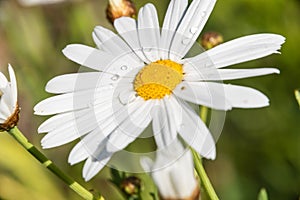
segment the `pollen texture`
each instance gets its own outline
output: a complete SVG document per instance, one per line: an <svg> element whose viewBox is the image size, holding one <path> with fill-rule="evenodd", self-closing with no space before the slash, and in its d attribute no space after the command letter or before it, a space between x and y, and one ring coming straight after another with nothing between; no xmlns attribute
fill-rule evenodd
<svg viewBox="0 0 300 200"><path fill-rule="evenodd" d="M177 63L170 60L161 60L151 63L140 70L135 79L134 86L135 90L139 96L146 100L153 99L160 99L167 95L170 95L175 88L183 79L183 70L182 65Z"/></svg>

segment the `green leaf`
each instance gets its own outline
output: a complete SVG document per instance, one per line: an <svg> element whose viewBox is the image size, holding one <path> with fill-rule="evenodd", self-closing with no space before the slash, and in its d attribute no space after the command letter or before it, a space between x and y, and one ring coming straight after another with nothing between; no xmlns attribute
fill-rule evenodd
<svg viewBox="0 0 300 200"><path fill-rule="evenodd" d="M268 200L268 197L267 192L265 188L262 188L259 193L258 196L258 200Z"/></svg>

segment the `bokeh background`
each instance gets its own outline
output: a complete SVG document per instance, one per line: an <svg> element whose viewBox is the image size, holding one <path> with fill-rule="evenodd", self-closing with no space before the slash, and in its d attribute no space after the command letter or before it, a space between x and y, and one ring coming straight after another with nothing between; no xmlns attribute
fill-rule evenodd
<svg viewBox="0 0 300 200"><path fill-rule="evenodd" d="M271 106L261 109L236 109L227 113L224 129L217 143L217 159L213 161L203 161L213 184L220 198L226 200L255 200L261 187L267 188L271 200L299 200L300 190L300 110L293 94L294 90L300 87L300 55L299 51L300 39L300 0L219 0L203 32L214 31L222 33L226 41L238 37L250 34L269 32L281 34L287 38L280 55L273 55L269 57L235 66L233 68L269 67L273 66L281 69L281 74L233 81L230 82L257 88L266 94L271 99ZM94 27L100 25L112 29L105 16L105 10L108 0L89 0L67 1L58 4L26 7L13 0L0 0L0 70L7 75L7 63L11 63L16 71L19 88L19 103L22 109L19 127L29 139L33 143L39 148L42 135L37 134L37 127L46 118L33 115L33 106L41 100L49 96L44 90L46 83L54 76L66 73L76 72L80 66L66 59L61 52L66 45L72 43L79 43L94 46L91 35ZM58 179L51 174L25 152L7 133L0 133L0 199L15 200L48 200L80 199ZM119 192L109 181L109 169L105 169L90 182L85 183L81 176L82 163L72 167L67 164L68 154L74 143L57 148L42 151L66 172L74 177L92 191L100 191L108 199L123 199ZM148 2L152 2L158 9L159 17L161 22L167 7L169 0L135 0L137 8ZM152 183L147 175L137 175L142 177L144 188L152 188ZM139 144L134 144L135 148L141 148ZM144 199L150 199L149 195Z"/></svg>

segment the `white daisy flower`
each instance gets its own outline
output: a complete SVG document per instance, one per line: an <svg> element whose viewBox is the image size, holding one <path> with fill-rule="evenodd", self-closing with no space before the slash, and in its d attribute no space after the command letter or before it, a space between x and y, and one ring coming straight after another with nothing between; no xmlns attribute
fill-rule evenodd
<svg viewBox="0 0 300 200"><path fill-rule="evenodd" d="M199 199L200 190L199 189L198 183L194 175L194 165L192 155L190 150L184 149L182 145L178 142L163 151L157 151L157 156L154 164L150 158L142 158L141 163L145 171L150 172L153 179L159 191L160 197L165 200L170 199L194 200Z"/></svg>
<svg viewBox="0 0 300 200"><path fill-rule="evenodd" d="M147 4L140 9L137 20L127 17L123 17L115 20L114 25L119 35L109 30L99 26L94 29L93 37L98 48L94 48L79 44L68 45L63 51L64 55L71 60L95 71L63 75L50 80L46 87L46 91L59 95L47 99L34 106L35 113L39 115L55 115L43 123L39 128L40 133L49 132L42 140L42 148L50 148L62 145L77 139L81 139L71 152L68 161L73 164L86 160L83 170L83 176L87 181L97 174L110 159L114 153L123 149L137 138L148 125L152 122L154 136L158 149L169 145L180 136L185 142L206 158L215 159L216 153L214 140L206 126L187 102L193 103L220 110L229 110L233 108L257 108L269 105L268 97L253 88L234 85L224 84L216 81L237 79L276 73L280 71L273 68L247 69L223 69L224 67L260 58L277 52L284 40L283 36L272 34L261 34L246 36L227 42L191 58L185 58L201 32L215 4L216 0L194 0L188 7L188 0L171 0L160 32L157 12L153 4Z"/></svg>
<svg viewBox="0 0 300 200"><path fill-rule="evenodd" d="M7 131L12 128L16 125L19 119L19 107L17 103L17 86L15 74L13 69L10 64L8 67L10 82L7 79L4 74L0 72L0 130L5 130Z"/></svg>

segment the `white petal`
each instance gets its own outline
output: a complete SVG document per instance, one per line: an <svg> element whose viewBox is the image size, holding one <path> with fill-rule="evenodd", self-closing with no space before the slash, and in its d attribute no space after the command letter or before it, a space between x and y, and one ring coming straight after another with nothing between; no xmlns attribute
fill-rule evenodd
<svg viewBox="0 0 300 200"><path fill-rule="evenodd" d="M86 146L85 148L85 144L80 141L75 145L77 146L74 146L70 153L68 158L68 162L72 165L73 165L82 161L88 158L90 155L87 151Z"/></svg>
<svg viewBox="0 0 300 200"><path fill-rule="evenodd" d="M8 81L4 74L1 72L0 73L0 89L4 88L8 85Z"/></svg>
<svg viewBox="0 0 300 200"><path fill-rule="evenodd" d="M173 40L171 47L171 51L175 56L171 60L177 61L185 56L192 46L198 37L209 17L210 13L211 13L216 2L216 0L194 0L189 7L184 16L177 30L177 32Z"/></svg>
<svg viewBox="0 0 300 200"><path fill-rule="evenodd" d="M98 72L85 72L87 73L82 73L66 74L59 76L55 77L48 82L46 86L46 90L47 92L56 94L73 92L74 90L78 91L87 89L91 89L96 87L98 82L102 75Z"/></svg>
<svg viewBox="0 0 300 200"><path fill-rule="evenodd" d="M11 88L11 95L12 105L16 105L17 101L17 84L15 74L13 69L11 65L9 63L8 69L10 78Z"/></svg>
<svg viewBox="0 0 300 200"><path fill-rule="evenodd" d="M2 94L3 93L0 99L0 105L1 111L4 116L6 116L6 120L14 111L14 107L15 109L16 102L13 102L12 97L12 91L10 86L10 82L6 87L1 89Z"/></svg>
<svg viewBox="0 0 300 200"><path fill-rule="evenodd" d="M150 158L146 157L142 157L140 160L140 163L145 172L150 172L152 167L153 167L154 163L153 162Z"/></svg>
<svg viewBox="0 0 300 200"><path fill-rule="evenodd" d="M63 94L48 98L38 103L34 108L35 113L33 114L40 115L49 115L66 112L74 110L78 110L88 108L92 106L93 105L92 98L92 92L90 91L82 91L84 92L73 93Z"/></svg>
<svg viewBox="0 0 300 200"><path fill-rule="evenodd" d="M161 57L163 59L169 59L169 51L173 37L179 24L182 17L188 4L188 0L171 0L170 5L169 3L168 9L165 16L163 25L162 30L160 43Z"/></svg>
<svg viewBox="0 0 300 200"><path fill-rule="evenodd" d="M148 59L148 60L152 62L156 61L160 59L159 50L160 35L160 31L158 19L157 12L153 4L146 4L145 6L140 9L138 16L138 31L140 43L143 49L142 49L145 55Z"/></svg>
<svg viewBox="0 0 300 200"><path fill-rule="evenodd" d="M179 158L176 163L173 164L173 165L175 169L171 170L169 175L173 184L174 190L175 192L174 196L181 199L184 199L191 196L198 185L196 180L195 178L194 171L193 158L191 152L192 151L185 151L183 156Z"/></svg>
<svg viewBox="0 0 300 200"><path fill-rule="evenodd" d="M70 121L74 120L74 112L67 112L69 113L64 113L56 115L48 119L41 124L38 129L38 133L44 133L49 132L53 130ZM82 112L84 111L79 111Z"/></svg>
<svg viewBox="0 0 300 200"><path fill-rule="evenodd" d="M94 177L107 163L110 159L110 157L107 158L103 160L99 161L90 157L89 157L85 163L84 167L83 168L83 176L86 182L87 181L88 181Z"/></svg>
<svg viewBox="0 0 300 200"><path fill-rule="evenodd" d="M107 66L109 66L115 58L116 57L112 55L103 51L87 46L79 44L72 44L67 46L65 47L67 48L63 49L63 53L66 57L75 62L79 64L99 71L103 71L107 70Z"/></svg>
<svg viewBox="0 0 300 200"><path fill-rule="evenodd" d="M199 153L204 157L210 159L215 159L216 155L215 143L213 138L210 133L210 132L206 126L200 118L189 105L182 101L181 100L180 104L183 108L183 123L178 131L182 138L192 147Z"/></svg>
<svg viewBox="0 0 300 200"><path fill-rule="evenodd" d="M210 82L183 82L173 91L177 96L188 101L215 109L224 110L229 110L233 107L240 108L257 108L264 107L269 105L269 100L265 95L258 91L252 88L240 86Z"/></svg>
<svg viewBox="0 0 300 200"><path fill-rule="evenodd" d="M106 136L105 136L100 128L97 128L82 138L80 142L76 145L72 151L69 156L69 163L73 164L81 161L90 156L96 158L97 158L102 151L105 151L105 146L107 141Z"/></svg>
<svg viewBox="0 0 300 200"><path fill-rule="evenodd" d="M285 38L279 35L273 34L254 34L256 35L251 35L235 39L215 47L195 57L185 60L188 62L193 63L194 66L204 67L213 67L220 68L240 63L256 59L267 56L274 53L278 53L278 51L281 47L285 40Z"/></svg>
<svg viewBox="0 0 300 200"><path fill-rule="evenodd" d="M94 29L93 36L93 37L98 39L101 43L101 49L117 57L121 57L122 55L122 60L124 61L124 65L128 65L132 63L134 63L134 65L139 65L143 62L133 53L133 51L120 37L111 31L107 29L100 26L98 26Z"/></svg>
<svg viewBox="0 0 300 200"><path fill-rule="evenodd" d="M118 121L118 126L111 134L108 141L107 146L107 152L115 152L120 150L124 148L138 137L147 126L148 126L152 119L150 115L150 110L151 112L153 102L151 101L138 100L130 104L129 103L125 113L124 112L115 117Z"/></svg>
<svg viewBox="0 0 300 200"><path fill-rule="evenodd" d="M96 128L97 128L98 124L96 117L94 115L93 110L86 110L86 112L74 117L75 118L67 123L63 124L52 131L49 132L41 141L43 148L51 148L65 144L70 142L88 133Z"/></svg>
<svg viewBox="0 0 300 200"><path fill-rule="evenodd" d="M153 115L153 120L152 124L153 128L154 136L157 146L158 149L164 148L169 145L175 140L177 139L176 125L175 124L174 114L172 111L168 101L168 97L165 97L164 99L160 101L160 102L157 106L156 105L152 111Z"/></svg>
<svg viewBox="0 0 300 200"><path fill-rule="evenodd" d="M220 110L230 110L232 107L227 100L225 96L225 89L222 84L218 84L209 82L189 82L183 81L185 82L180 83L173 91L175 95L187 101L197 104Z"/></svg>
<svg viewBox="0 0 300 200"><path fill-rule="evenodd" d="M126 17L122 17L117 19L114 21L114 26L115 28L121 36L131 48L139 58L145 62L149 62L149 60L147 59L142 51L142 48L140 44L139 39L136 20L132 19L134 18Z"/></svg>
<svg viewBox="0 0 300 200"><path fill-rule="evenodd" d="M228 85L224 84L223 87L225 88L225 92L226 98L230 103L233 107L240 108L257 108L264 107L269 105L269 100L264 94L257 90L249 87L239 86L227 84Z"/></svg>
<svg viewBox="0 0 300 200"><path fill-rule="evenodd" d="M38 103L34 108L35 114L38 115L49 115L66 112L76 110L84 109L89 108L93 108L96 104L105 103L109 100L111 100L113 92L114 92L113 88L107 87L103 87L101 88L100 88L85 90L72 93L63 94L54 96L46 99Z"/></svg>
<svg viewBox="0 0 300 200"><path fill-rule="evenodd" d="M195 69L185 73L184 79L187 81L213 81L226 80L230 80L246 78L258 76L266 75L274 73L279 74L280 72L278 69L274 68L267 68L247 69L220 69L208 68L205 68L201 69Z"/></svg>

